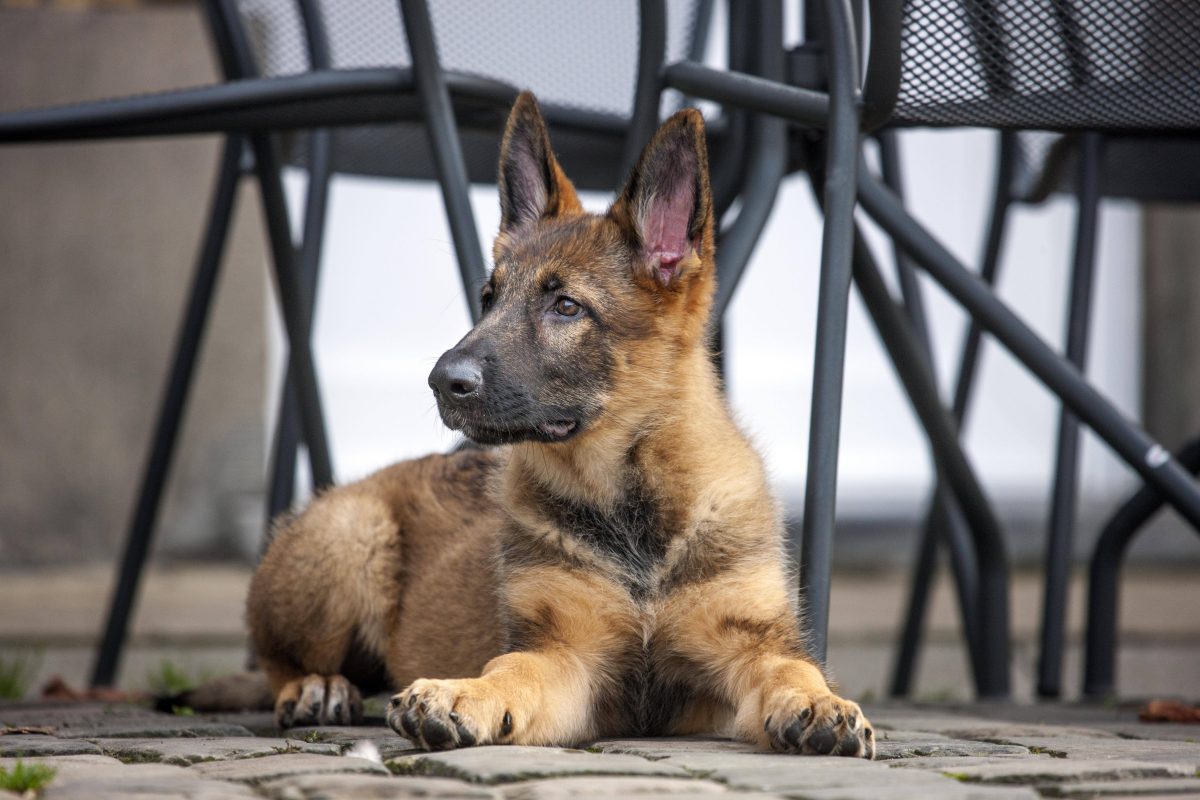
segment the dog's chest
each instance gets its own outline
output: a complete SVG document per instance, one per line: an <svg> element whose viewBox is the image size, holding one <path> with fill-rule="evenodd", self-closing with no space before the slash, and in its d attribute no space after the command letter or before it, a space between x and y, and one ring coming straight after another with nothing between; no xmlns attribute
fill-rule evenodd
<svg viewBox="0 0 1200 800"><path fill-rule="evenodd" d="M675 532L672 516L664 512L662 504L654 501L645 491L634 489L612 506L598 507L561 499L550 507L553 522L562 531L615 567L635 601L643 602L657 585L657 577L666 554L668 544Z"/></svg>

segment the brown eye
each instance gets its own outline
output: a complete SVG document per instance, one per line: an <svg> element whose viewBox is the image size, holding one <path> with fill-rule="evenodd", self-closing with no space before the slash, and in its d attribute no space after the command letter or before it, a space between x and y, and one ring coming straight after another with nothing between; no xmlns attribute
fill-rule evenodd
<svg viewBox="0 0 1200 800"><path fill-rule="evenodd" d="M582 310L582 306L570 298L564 297L559 297L555 303L554 310L558 315L566 317L576 317Z"/></svg>

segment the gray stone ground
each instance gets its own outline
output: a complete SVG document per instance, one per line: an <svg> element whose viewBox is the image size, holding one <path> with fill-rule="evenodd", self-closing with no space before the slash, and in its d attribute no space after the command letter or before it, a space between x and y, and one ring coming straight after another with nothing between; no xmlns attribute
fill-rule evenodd
<svg viewBox="0 0 1200 800"><path fill-rule="evenodd" d="M673 800L710 800L715 795L742 798L795 798L860 800L1092 798L1200 798L1200 725L1140 724L1132 707L973 705L946 706L880 705L866 708L878 731L878 760L765 754L733 741L698 738L601 740L583 749L486 747L439 753L421 753L381 724L349 728L323 727L275 731L267 714L252 713L180 717L126 705L26 703L0 704L0 767L10 767L18 759L52 765L58 772L41 798L269 798L276 800L360 798L490 798L494 800L550 800L562 798L665 796Z"/></svg>

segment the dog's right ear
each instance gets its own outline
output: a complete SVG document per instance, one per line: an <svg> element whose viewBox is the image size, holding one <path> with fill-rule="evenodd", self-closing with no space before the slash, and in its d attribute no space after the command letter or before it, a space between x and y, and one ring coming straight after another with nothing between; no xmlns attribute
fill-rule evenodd
<svg viewBox="0 0 1200 800"><path fill-rule="evenodd" d="M540 220L566 214L581 213L582 208L572 183L566 177L554 156L545 123L533 94L525 90L519 95L509 115L501 148L498 183L501 209L501 233L513 236L529 229Z"/></svg>

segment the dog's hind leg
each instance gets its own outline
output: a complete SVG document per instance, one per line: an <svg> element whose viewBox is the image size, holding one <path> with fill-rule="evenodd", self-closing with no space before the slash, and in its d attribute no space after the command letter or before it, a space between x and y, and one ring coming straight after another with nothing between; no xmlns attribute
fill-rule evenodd
<svg viewBox="0 0 1200 800"><path fill-rule="evenodd" d="M377 485L369 481L330 491L316 499L302 515L283 524L274 538L253 578L247 604L247 620L261 663L270 680L275 699L276 722L282 727L310 723L348 724L361 719L362 701L358 690L345 677L355 662L374 662L382 668L387 631L393 623L401 565L399 527L391 507Z"/></svg>

